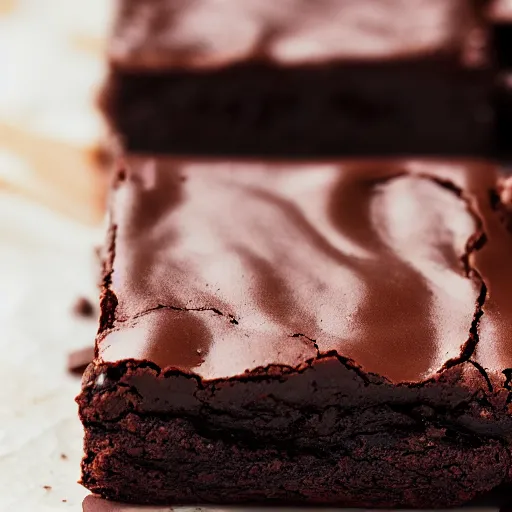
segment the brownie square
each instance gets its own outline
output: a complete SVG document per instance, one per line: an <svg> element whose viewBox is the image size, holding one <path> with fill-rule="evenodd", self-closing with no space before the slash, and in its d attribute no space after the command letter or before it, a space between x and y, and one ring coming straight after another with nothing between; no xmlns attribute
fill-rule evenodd
<svg viewBox="0 0 512 512"><path fill-rule="evenodd" d="M109 48L111 71L100 102L114 132L128 150L177 154L289 157L383 155L490 155L494 152L493 83L482 2L469 0L389 0L324 0L312 2L252 0L248 1L120 0Z"/></svg>
<svg viewBox="0 0 512 512"><path fill-rule="evenodd" d="M95 359L86 372L78 401L85 432L85 455L82 465L82 484L109 499L148 504L314 504L367 507L443 507L459 505L508 481L511 467L509 452L512 308L512 241L500 198L496 170L485 162L390 160L287 163L283 162L199 161L128 156L118 175L112 199L110 228Z"/></svg>

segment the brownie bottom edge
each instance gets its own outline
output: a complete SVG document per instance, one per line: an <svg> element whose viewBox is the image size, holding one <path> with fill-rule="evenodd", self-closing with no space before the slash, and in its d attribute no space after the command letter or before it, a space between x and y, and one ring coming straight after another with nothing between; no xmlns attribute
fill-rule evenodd
<svg viewBox="0 0 512 512"><path fill-rule="evenodd" d="M498 440L486 439L479 443L469 443L460 440L448 441L433 427L420 432L382 432L350 436L343 444L321 450L301 449L298 445L270 446L258 440L237 441L233 435L206 437L188 419L129 414L125 418L107 427L98 424L86 426L85 448L87 452L82 464L82 483L93 492L109 499L140 504L272 504L303 505L307 504L383 508L409 507L416 508L437 508L461 505L495 488L506 480L509 466L509 452Z"/></svg>

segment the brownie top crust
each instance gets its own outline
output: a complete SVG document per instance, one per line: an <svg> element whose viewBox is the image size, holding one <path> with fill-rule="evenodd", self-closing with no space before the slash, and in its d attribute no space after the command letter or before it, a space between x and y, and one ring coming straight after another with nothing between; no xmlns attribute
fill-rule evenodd
<svg viewBox="0 0 512 512"><path fill-rule="evenodd" d="M492 380L509 382L504 370L512 367L512 296L512 242L496 190L497 176L493 166L482 163L419 161L366 161L335 163L303 163L197 162L129 156L118 176L111 207L110 251L107 261L96 362L115 363L122 360L149 361L163 369L172 369L205 380L237 378L270 366L300 372L308 363L332 356L342 357L361 372L395 383L421 383L447 369L469 360Z"/></svg>
<svg viewBox="0 0 512 512"><path fill-rule="evenodd" d="M230 65L242 62L265 61L281 65L318 64L334 61L360 61L410 59L447 55L463 60L474 61L475 47L481 43L480 25L479 1L467 0L318 0L282 0L275 2L264 0L146 0L142 1L118 0L116 21L112 33L109 52L111 61L120 68L155 70L171 68L208 68Z"/></svg>

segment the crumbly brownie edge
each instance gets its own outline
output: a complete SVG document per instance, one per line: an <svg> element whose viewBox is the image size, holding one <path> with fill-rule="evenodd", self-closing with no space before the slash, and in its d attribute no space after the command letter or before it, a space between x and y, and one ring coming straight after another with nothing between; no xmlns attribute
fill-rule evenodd
<svg viewBox="0 0 512 512"><path fill-rule="evenodd" d="M446 371L446 381L434 383L434 392L442 401L458 400L458 424L449 406L432 407L417 394L418 403L365 403L343 410L331 406L322 411L273 401L274 415L270 409L248 412L243 408L227 410L212 399L198 409L177 399L158 408L156 403L164 397L167 384L186 394L186 383L173 380L174 376L158 377L143 362L139 367L134 363L131 379L124 380L116 365L91 366L84 376L84 390L78 400L85 429L85 457L82 464L82 483L92 491L112 499L141 503L241 503L245 502L316 503L371 507L434 507L459 505L505 482L510 467L508 450L499 436L479 433L468 428L481 413L494 414L484 408L486 400L481 390L463 401L456 383L465 378L457 367ZM144 386L135 387L148 379L162 387L163 394L143 403ZM96 391L90 382L99 378L102 385ZM279 386L287 376L273 376ZM442 399L441 387L448 393ZM206 392L214 398L215 389Z"/></svg>
<svg viewBox="0 0 512 512"><path fill-rule="evenodd" d="M92 491L107 498L137 503L267 503L296 504L324 504L365 507L412 507L416 508L456 506L498 486L505 479L509 465L509 454L499 441L491 439L481 444L459 440L447 441L442 430L427 425L424 431L360 433L346 438L343 444L327 450L302 450L286 445L275 447L248 440L244 442L221 433L206 438L192 422L185 418L163 418L153 415L138 416L130 412L125 418L110 425L89 425L86 431L86 456L83 462L83 484Z"/></svg>

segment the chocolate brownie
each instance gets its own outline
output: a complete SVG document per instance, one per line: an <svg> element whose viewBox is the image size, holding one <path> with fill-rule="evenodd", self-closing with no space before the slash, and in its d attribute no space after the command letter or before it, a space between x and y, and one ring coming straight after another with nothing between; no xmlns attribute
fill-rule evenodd
<svg viewBox="0 0 512 512"><path fill-rule="evenodd" d="M309 1L227 0L222 2L178 0L120 0L110 46L111 73L100 102L113 128L129 150L172 154L308 156L424 154L483 155L493 152L492 74L489 68L482 2L477 0L325 0Z"/></svg>
<svg viewBox="0 0 512 512"><path fill-rule="evenodd" d="M84 375L82 391L77 399L86 434L81 482L95 493L111 499L141 503L241 503L322 504L369 507L443 507L461 504L509 480L510 476L512 334L512 235L507 231L494 168L487 163L386 160L306 163L184 161L130 156L118 176L112 200L108 249L95 358Z"/></svg>

